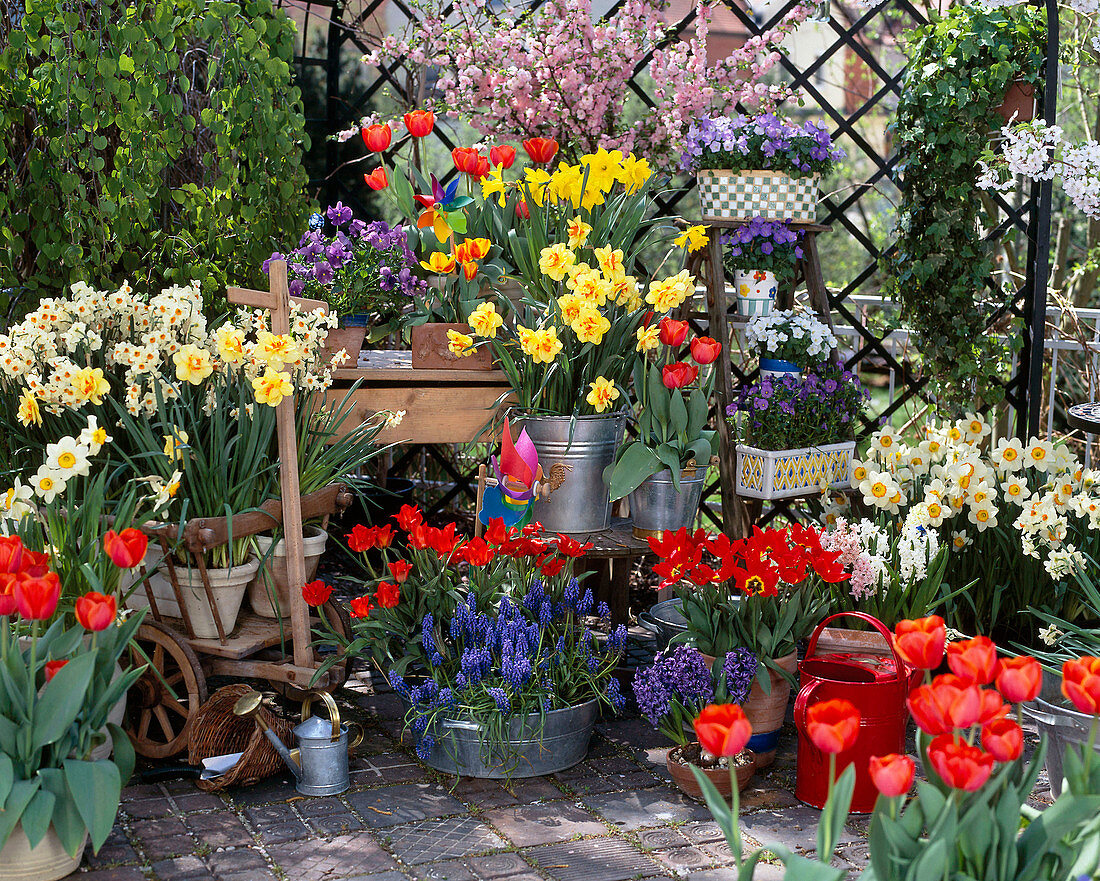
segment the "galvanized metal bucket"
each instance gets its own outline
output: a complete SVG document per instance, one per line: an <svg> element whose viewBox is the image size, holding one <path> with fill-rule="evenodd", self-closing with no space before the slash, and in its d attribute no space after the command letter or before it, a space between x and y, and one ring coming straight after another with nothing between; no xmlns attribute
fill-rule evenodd
<svg viewBox="0 0 1100 881"><path fill-rule="evenodd" d="M655 635L658 651L666 649L673 638L687 629L688 621L683 611L681 598L672 598L657 603L648 610L638 615L638 624Z"/></svg>
<svg viewBox="0 0 1100 881"><path fill-rule="evenodd" d="M666 469L647 479L629 496L630 509L634 535L639 538L659 537L666 531L675 531L683 527L691 527L697 514L706 476L706 468L697 468L681 472L678 490L674 483L672 470Z"/></svg>
<svg viewBox="0 0 1100 881"><path fill-rule="evenodd" d="M567 416L523 416L519 424L527 433L536 448L543 471L548 473L553 466L560 463L567 469L564 483L545 500L539 499L534 502L534 519L542 523L546 530L553 533L587 533L608 529L611 505L608 486L604 481L604 472L613 462L624 435L626 411L616 413L571 417Z"/></svg>
<svg viewBox="0 0 1100 881"><path fill-rule="evenodd" d="M431 726L428 732L436 740L426 763L437 770L458 776L499 779L541 776L569 768L583 760L587 753L598 710L598 701L593 700L576 706L552 711L543 715L536 714L512 718L508 725L508 739L502 743L490 743L482 726L472 720L444 719Z"/></svg>
<svg viewBox="0 0 1100 881"><path fill-rule="evenodd" d="M1070 708L1059 701L1055 703L1040 697L1034 702L1034 706L1024 706L1024 712L1038 723L1039 733L1047 737L1047 750L1045 763L1052 794L1056 799L1061 795L1063 780L1063 753L1070 744L1080 754L1083 747L1087 744L1093 717ZM1094 752L1100 753L1100 741L1094 745Z"/></svg>

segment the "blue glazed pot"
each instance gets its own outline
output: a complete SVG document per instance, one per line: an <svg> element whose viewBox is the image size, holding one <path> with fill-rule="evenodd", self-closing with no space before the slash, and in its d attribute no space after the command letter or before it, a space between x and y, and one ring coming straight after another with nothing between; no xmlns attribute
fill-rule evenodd
<svg viewBox="0 0 1100 881"><path fill-rule="evenodd" d="M370 315L362 312L358 314L340 315L340 325L343 327L368 327Z"/></svg>
<svg viewBox="0 0 1100 881"><path fill-rule="evenodd" d="M768 377L775 379L782 379L789 376L797 379L801 377L800 369L796 363L779 359L760 358L760 372L761 378Z"/></svg>

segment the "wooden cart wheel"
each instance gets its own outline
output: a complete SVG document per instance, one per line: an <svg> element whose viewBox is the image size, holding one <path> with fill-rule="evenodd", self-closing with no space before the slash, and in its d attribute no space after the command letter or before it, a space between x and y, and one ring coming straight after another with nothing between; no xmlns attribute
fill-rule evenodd
<svg viewBox="0 0 1100 881"><path fill-rule="evenodd" d="M126 727L137 753L148 758L163 759L173 756L187 749L191 723L198 709L209 698L204 674L196 654L182 639L166 627L154 622L141 624L130 650L131 664L135 666L148 665L146 671L130 690L128 697Z"/></svg>
<svg viewBox="0 0 1100 881"><path fill-rule="evenodd" d="M350 618L341 604L330 599L321 606L320 610L335 631L349 640L352 635ZM325 690L334 691L343 686L349 678L351 671L351 660L346 659L332 666L328 672L329 682ZM302 688L283 680L268 680L276 692L291 701L300 702L314 689Z"/></svg>

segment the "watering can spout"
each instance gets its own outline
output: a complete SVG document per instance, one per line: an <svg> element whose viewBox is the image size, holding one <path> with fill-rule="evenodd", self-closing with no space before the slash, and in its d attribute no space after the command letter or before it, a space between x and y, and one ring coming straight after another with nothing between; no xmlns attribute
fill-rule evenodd
<svg viewBox="0 0 1100 881"><path fill-rule="evenodd" d="M248 692L237 701L234 707L234 714L238 716L251 716L282 759L297 779L301 779L302 769L300 762L295 755L299 750L289 750L263 718L257 713L262 701L262 696L254 690Z"/></svg>

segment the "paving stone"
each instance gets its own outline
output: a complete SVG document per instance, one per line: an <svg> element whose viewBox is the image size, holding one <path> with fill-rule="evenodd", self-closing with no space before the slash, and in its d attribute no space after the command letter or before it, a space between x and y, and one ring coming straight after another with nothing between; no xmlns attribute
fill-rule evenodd
<svg viewBox="0 0 1100 881"><path fill-rule="evenodd" d="M712 820L684 824L678 827L678 832L694 843L706 843L724 841L724 835L718 824Z"/></svg>
<svg viewBox="0 0 1100 881"><path fill-rule="evenodd" d="M612 723L601 722L597 726L597 730L601 736L614 743L626 745L631 748L657 746L669 747L669 741L644 719L638 718L616 720Z"/></svg>
<svg viewBox="0 0 1100 881"><path fill-rule="evenodd" d="M466 803L485 810L511 805L519 804L521 799L514 794L506 790L502 784L494 780L471 778L454 778L448 777L445 786L449 794Z"/></svg>
<svg viewBox="0 0 1100 881"><path fill-rule="evenodd" d="M89 848L85 852L85 864L92 868L99 868L105 866L115 866L122 864L137 862L139 857L136 851L122 832L117 828L110 834L97 854L93 854Z"/></svg>
<svg viewBox="0 0 1100 881"><path fill-rule="evenodd" d="M167 797L162 796L155 798L149 798L123 802L123 809L128 816L135 819L156 819L166 817L176 812Z"/></svg>
<svg viewBox="0 0 1100 881"><path fill-rule="evenodd" d="M283 801L296 795L293 779L288 772L282 776L271 778L245 788L234 789L231 795L233 801L238 805L247 806Z"/></svg>
<svg viewBox="0 0 1100 881"><path fill-rule="evenodd" d="M306 798L295 802L295 806L299 814L307 819L347 813L348 809L347 804L337 797L321 797L317 798Z"/></svg>
<svg viewBox="0 0 1100 881"><path fill-rule="evenodd" d="M260 840L266 845L293 841L308 837L311 833L310 829L301 819L282 823L269 825L258 828L257 833Z"/></svg>
<svg viewBox="0 0 1100 881"><path fill-rule="evenodd" d="M737 881L737 870L731 867L713 869L702 872L694 872L686 876L685 881ZM784 867L768 863L759 863L755 869L753 881L783 881L784 875Z"/></svg>
<svg viewBox="0 0 1100 881"><path fill-rule="evenodd" d="M792 850L807 850L815 848L817 825L821 812L809 807L800 806L778 810L762 810L741 815L741 827L745 832L765 846L774 843L783 845ZM846 844L854 842L858 838L846 827L840 834L838 844Z"/></svg>
<svg viewBox="0 0 1100 881"><path fill-rule="evenodd" d="M152 868L157 878L161 881L192 881L192 879L210 879L214 877L204 862L196 856L183 856L178 858L160 861L153 864Z"/></svg>
<svg viewBox="0 0 1100 881"><path fill-rule="evenodd" d="M206 858L206 863L212 872L220 876L225 874L240 873L248 870L265 869L269 866L263 854L252 848L235 848L231 850L219 851L209 854Z"/></svg>
<svg viewBox="0 0 1100 881"><path fill-rule="evenodd" d="M659 828L639 831L638 836L640 843L644 848L657 850L682 847L692 842L676 828L672 827Z"/></svg>
<svg viewBox="0 0 1100 881"><path fill-rule="evenodd" d="M445 861L429 863L415 868L414 873L418 881L478 881L478 877L472 868L461 860L445 860Z"/></svg>
<svg viewBox="0 0 1100 881"><path fill-rule="evenodd" d="M523 847L559 842L576 836L605 835L609 831L607 826L585 811L569 803L551 803L543 805L530 805L505 808L489 812L485 817L493 826L516 845Z"/></svg>
<svg viewBox="0 0 1100 881"><path fill-rule="evenodd" d="M185 823L198 840L212 848L235 846L249 846L252 842L252 837L236 815L227 811L191 815L186 818Z"/></svg>
<svg viewBox="0 0 1100 881"><path fill-rule="evenodd" d="M539 868L557 881L626 881L633 878L665 874L661 866L625 840L614 838L601 838L547 845L527 850L527 855L536 862Z"/></svg>
<svg viewBox="0 0 1100 881"><path fill-rule="evenodd" d="M628 774L608 776L595 776L588 779L571 781L570 785L580 794L589 794L624 791L651 787L659 781L651 773L641 770L637 770Z"/></svg>
<svg viewBox="0 0 1100 881"><path fill-rule="evenodd" d="M191 792L173 796L173 799L178 809L185 812L205 810L216 810L225 808L225 803L217 796L211 793L201 792Z"/></svg>
<svg viewBox="0 0 1100 881"><path fill-rule="evenodd" d="M272 804L246 808L244 814L250 823L257 828L294 821L301 821L293 806L286 804Z"/></svg>
<svg viewBox="0 0 1100 881"><path fill-rule="evenodd" d="M345 881L408 881L407 877L399 871L386 871L381 873L369 874L360 874L342 880Z"/></svg>
<svg viewBox="0 0 1100 881"><path fill-rule="evenodd" d="M218 881L278 881L277 877L271 870L264 868L255 868L244 871L225 874L217 874Z"/></svg>
<svg viewBox="0 0 1100 881"><path fill-rule="evenodd" d="M147 877L141 869L134 867L116 867L114 868L100 869L77 875L69 876L80 881L146 881Z"/></svg>
<svg viewBox="0 0 1100 881"><path fill-rule="evenodd" d="M761 778L755 777L756 784L747 788L740 793L740 806L743 811L752 810L758 808L783 809L796 806L799 804L793 793L786 789L780 788Z"/></svg>
<svg viewBox="0 0 1100 881"><path fill-rule="evenodd" d="M511 881L519 877L533 874L533 869L519 854L505 852L469 858L466 863L475 873L479 879L507 879Z"/></svg>
<svg viewBox="0 0 1100 881"><path fill-rule="evenodd" d="M316 832L327 837L334 835L361 830L365 828L363 821L349 812L337 814L308 819L307 824Z"/></svg>
<svg viewBox="0 0 1100 881"><path fill-rule="evenodd" d="M466 816L399 826L385 831L385 838L399 858L412 865L450 858L462 857L505 847L507 843L494 833L489 828L472 817Z"/></svg>
<svg viewBox="0 0 1100 881"><path fill-rule="evenodd" d="M630 792L588 796L581 800L585 805L602 816L609 822L628 830L665 825L671 822L707 820L711 817L706 808L665 787Z"/></svg>
<svg viewBox="0 0 1100 881"><path fill-rule="evenodd" d="M399 867L385 851L365 833L353 833L322 842L310 840L274 845L268 848L268 853L276 865L293 881L324 881L374 874L395 870Z"/></svg>
<svg viewBox="0 0 1100 881"><path fill-rule="evenodd" d="M466 812L461 802L448 795L438 784L412 783L366 790L347 795L347 801L362 818L368 827L376 828Z"/></svg>
<svg viewBox="0 0 1100 881"><path fill-rule="evenodd" d="M542 801L560 800L569 796L549 777L535 777L514 780L504 784L506 791L515 797L520 803L527 804Z"/></svg>
<svg viewBox="0 0 1100 881"><path fill-rule="evenodd" d="M350 764L350 774L353 785L359 786L414 782L425 780L428 774L424 767L412 758L400 752L392 752L379 756L354 756Z"/></svg>
<svg viewBox="0 0 1100 881"><path fill-rule="evenodd" d="M180 834L174 834L170 833L159 835L154 831L147 831L148 838L142 834L140 843L147 859L154 861L163 860L167 858L193 854L196 848L196 841L189 835L184 832ZM165 821L174 824L179 821ZM181 829L183 824L179 824Z"/></svg>
<svg viewBox="0 0 1100 881"><path fill-rule="evenodd" d="M668 867L678 874L695 869L710 867L714 865L717 861L713 855L700 848L692 846L687 846L651 852L650 856Z"/></svg>
<svg viewBox="0 0 1100 881"><path fill-rule="evenodd" d="M121 790L121 797L122 801L126 802L143 799L159 797L163 797L165 792L158 784L133 784L125 787Z"/></svg>

